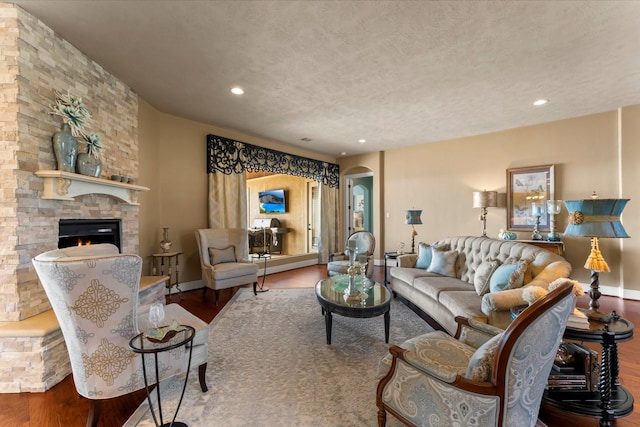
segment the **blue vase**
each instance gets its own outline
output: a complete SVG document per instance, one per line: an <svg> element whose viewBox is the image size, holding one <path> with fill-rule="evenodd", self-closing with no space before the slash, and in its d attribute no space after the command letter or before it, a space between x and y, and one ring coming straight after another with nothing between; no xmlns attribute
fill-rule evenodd
<svg viewBox="0 0 640 427"><path fill-rule="evenodd" d="M57 164L57 169L63 171L75 173L76 164L76 160L78 152L78 143L75 137L71 133L69 124L64 123L61 131L55 133L52 139L54 154Z"/></svg>
<svg viewBox="0 0 640 427"><path fill-rule="evenodd" d="M77 167L78 173L89 176L95 177L99 177L101 170L101 162L100 158L90 154L86 153L80 153L77 157Z"/></svg>

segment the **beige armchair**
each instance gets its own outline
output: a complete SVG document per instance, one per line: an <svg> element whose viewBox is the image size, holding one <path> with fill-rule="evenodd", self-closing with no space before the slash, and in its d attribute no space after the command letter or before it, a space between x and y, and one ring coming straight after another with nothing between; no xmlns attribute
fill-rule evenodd
<svg viewBox="0 0 640 427"><path fill-rule="evenodd" d="M455 338L440 331L426 334L390 348L390 353L381 364L382 378L377 387L378 425L384 427L388 412L409 426L459 426L463 425L486 426L535 426L545 386L569 316L575 304L571 283L565 283L528 307L503 331L489 325L457 317L459 325Z"/></svg>
<svg viewBox="0 0 640 427"><path fill-rule="evenodd" d="M218 305L220 290L253 283L253 291L257 294L257 281L258 266L248 261L248 234L246 229L234 228L227 229L197 229L195 234L201 262L202 279L205 286L203 290L205 295L208 288L215 290L215 304Z"/></svg>
<svg viewBox="0 0 640 427"><path fill-rule="evenodd" d="M369 279L373 275L374 267L374 260L373 256L375 248L375 238L370 232L364 231L359 231L351 234L344 245L348 247L349 241L356 241L356 262L362 254L367 257L367 268L366 275ZM347 274L347 270L349 266L348 252L346 250L342 253L331 254L327 266L327 272L329 276Z"/></svg>
<svg viewBox="0 0 640 427"><path fill-rule="evenodd" d="M40 254L33 260L33 264L58 320L68 350L75 385L79 394L92 402L86 426L96 426L100 415L100 401L130 393L143 388L142 357L129 349L129 340L140 332L151 327L148 318L148 307L138 307L139 282L141 277L142 259L136 255L119 254L116 246L109 244L97 244L54 250ZM209 328L207 324L178 305L170 304L165 307L165 321L169 323L174 319L180 323L195 327L196 333L193 341L192 366L199 366L199 375L201 390L206 391L205 377L208 353L208 340ZM187 366L184 348L161 354L159 358L162 367L161 380L184 370ZM149 364L146 371L152 374L156 371ZM146 364L152 362L151 358L146 358Z"/></svg>

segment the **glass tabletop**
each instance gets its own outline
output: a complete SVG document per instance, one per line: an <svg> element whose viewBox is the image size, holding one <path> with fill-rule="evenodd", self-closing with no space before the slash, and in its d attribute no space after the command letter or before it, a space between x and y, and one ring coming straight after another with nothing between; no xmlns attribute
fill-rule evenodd
<svg viewBox="0 0 640 427"><path fill-rule="evenodd" d="M316 293L318 297L331 304L346 307L375 307L387 304L390 300L390 293L387 288L376 282L367 278L365 280L365 286L366 298L361 300L348 300L344 295L349 283L349 275L337 275L319 281L316 286ZM355 279L357 288L360 292L362 289L362 280L360 275L356 275Z"/></svg>

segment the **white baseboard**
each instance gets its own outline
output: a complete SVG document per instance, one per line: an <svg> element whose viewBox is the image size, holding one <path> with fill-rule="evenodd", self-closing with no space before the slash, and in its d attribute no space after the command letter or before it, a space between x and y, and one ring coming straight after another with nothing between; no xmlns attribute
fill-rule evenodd
<svg viewBox="0 0 640 427"><path fill-rule="evenodd" d="M637 290L625 289L619 287L605 286L599 286L599 289L602 295L610 296L632 300L640 300L640 291ZM588 294L590 288L590 284L581 282L581 284L585 293Z"/></svg>

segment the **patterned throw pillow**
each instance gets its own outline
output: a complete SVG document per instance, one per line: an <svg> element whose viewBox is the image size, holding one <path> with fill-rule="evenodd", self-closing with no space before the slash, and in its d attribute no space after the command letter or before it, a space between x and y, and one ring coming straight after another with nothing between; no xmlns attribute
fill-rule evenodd
<svg viewBox="0 0 640 427"><path fill-rule="evenodd" d="M430 245L420 242L418 250L418 257L416 263L416 268L426 269L430 266L432 259L432 249Z"/></svg>
<svg viewBox="0 0 640 427"><path fill-rule="evenodd" d="M235 247L232 245L222 249L209 248L210 261L211 265L214 265L224 263L236 262Z"/></svg>
<svg viewBox="0 0 640 427"><path fill-rule="evenodd" d="M456 277L455 265L458 257L458 253L454 250L448 251L432 250L432 259L427 271L430 272L449 277Z"/></svg>
<svg viewBox="0 0 640 427"><path fill-rule="evenodd" d="M492 374L492 370L499 342L502 336L502 332L490 339L477 349L471 358L466 372L465 377L471 380L483 382L488 381Z"/></svg>
<svg viewBox="0 0 640 427"><path fill-rule="evenodd" d="M503 290L519 288L519 287L523 286L525 273L531 261L529 260L520 260L514 263L509 263L509 259L507 261L496 269L490 280L490 292L498 292Z"/></svg>
<svg viewBox="0 0 640 427"><path fill-rule="evenodd" d="M481 296L490 291L490 280L492 276L500 264L498 260L484 260L475 271L474 280L474 286L476 291L479 296Z"/></svg>

